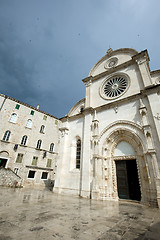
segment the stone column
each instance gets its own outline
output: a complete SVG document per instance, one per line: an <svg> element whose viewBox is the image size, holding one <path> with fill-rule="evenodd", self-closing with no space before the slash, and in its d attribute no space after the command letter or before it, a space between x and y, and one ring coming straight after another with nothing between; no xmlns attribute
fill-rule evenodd
<svg viewBox="0 0 160 240"><path fill-rule="evenodd" d="M99 122L97 118L96 111L95 109L94 114L94 116L92 122L92 151L93 155L92 159L93 163L93 174L92 179L93 177L92 183L91 196L93 199L97 199L99 198L98 183L98 167L99 161L98 157L99 151Z"/></svg>

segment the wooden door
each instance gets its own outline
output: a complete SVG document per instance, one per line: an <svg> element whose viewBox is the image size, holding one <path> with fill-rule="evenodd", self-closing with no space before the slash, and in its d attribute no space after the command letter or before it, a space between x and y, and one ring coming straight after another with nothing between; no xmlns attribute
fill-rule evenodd
<svg viewBox="0 0 160 240"><path fill-rule="evenodd" d="M122 161L116 161L116 168L117 178L117 182L118 192L119 198L124 199L129 199L129 188L128 183L127 170L126 161L124 160L120 160Z"/></svg>

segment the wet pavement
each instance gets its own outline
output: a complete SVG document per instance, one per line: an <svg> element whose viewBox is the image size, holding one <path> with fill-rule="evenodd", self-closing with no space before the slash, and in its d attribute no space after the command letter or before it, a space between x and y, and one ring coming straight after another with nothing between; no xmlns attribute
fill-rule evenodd
<svg viewBox="0 0 160 240"><path fill-rule="evenodd" d="M28 189L14 189L0 187L0 240L44 240L63 240L61 239L70 240L74 239L79 240L117 240L122 239L133 240L131 239L140 240L160 240L160 210L155 208L151 208L140 204L124 201L117 202L113 201L98 201L67 196L57 195L48 190Z"/></svg>

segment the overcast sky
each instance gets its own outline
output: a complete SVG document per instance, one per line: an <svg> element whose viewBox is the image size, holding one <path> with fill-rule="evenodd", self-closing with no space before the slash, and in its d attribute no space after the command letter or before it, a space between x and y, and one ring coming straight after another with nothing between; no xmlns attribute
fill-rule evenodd
<svg viewBox="0 0 160 240"><path fill-rule="evenodd" d="M121 48L133 48L139 51L147 49L150 57L150 67L152 71L160 68L160 1L158 0L0 0L0 93L7 95L36 107L39 103L40 109L57 117L61 117L67 114L74 104L81 99L85 97L85 87L82 79L88 76L90 70L97 61L106 54L107 50L110 46L113 50Z"/></svg>

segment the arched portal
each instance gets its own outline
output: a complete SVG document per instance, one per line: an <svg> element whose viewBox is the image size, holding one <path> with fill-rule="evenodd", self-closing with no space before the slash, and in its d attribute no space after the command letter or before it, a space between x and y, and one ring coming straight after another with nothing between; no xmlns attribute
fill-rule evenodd
<svg viewBox="0 0 160 240"><path fill-rule="evenodd" d="M146 156L146 146L144 134L140 127L137 125L129 122L127 123L117 122L103 130L100 136L100 141L99 145L102 150L102 168L103 180L99 182L102 199L128 199L137 200L143 202L149 202L151 197L150 192L150 179L151 179ZM128 188L128 195L122 196L121 190L118 182L122 175L122 178L120 180L124 186ZM100 179L100 172L99 174L97 178ZM125 173L126 177L124 180L123 178ZM128 184L128 186L125 185Z"/></svg>

